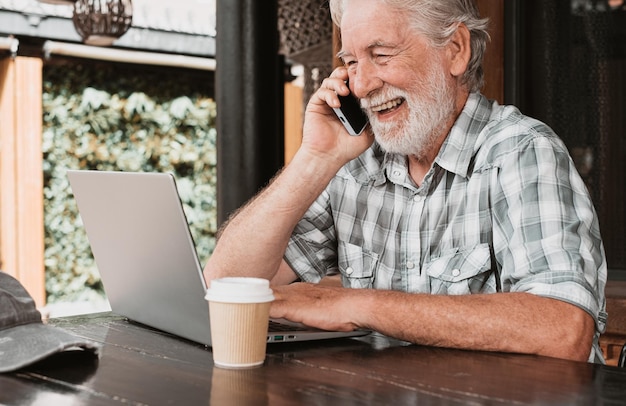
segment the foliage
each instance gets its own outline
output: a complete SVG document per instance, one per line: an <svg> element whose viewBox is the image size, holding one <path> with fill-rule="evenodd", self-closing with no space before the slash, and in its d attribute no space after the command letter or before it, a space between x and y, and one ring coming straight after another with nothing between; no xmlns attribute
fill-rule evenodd
<svg viewBox="0 0 626 406"><path fill-rule="evenodd" d="M175 175L184 207L202 264L206 262L214 246L216 229L216 156L215 103L210 97L210 79L187 78L180 71L164 72L142 69L132 69L111 65L71 63L60 65L49 65L44 68L44 95L43 100L44 120L43 143L44 165L44 203L46 288L49 303L96 300L103 297L100 279L82 223L65 173L67 169L85 169L160 172L170 172Z"/></svg>

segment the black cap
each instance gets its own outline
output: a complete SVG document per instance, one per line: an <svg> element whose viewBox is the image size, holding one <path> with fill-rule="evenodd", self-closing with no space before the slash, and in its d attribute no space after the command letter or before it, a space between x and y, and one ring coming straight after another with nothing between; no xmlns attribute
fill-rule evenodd
<svg viewBox="0 0 626 406"><path fill-rule="evenodd" d="M52 354L72 349L80 349L99 354L100 345L94 342L77 337L59 328L47 325L42 322L41 313L36 309L35 302L22 285L16 279L4 272L0 271L0 373L9 372L22 368L45 358Z"/></svg>

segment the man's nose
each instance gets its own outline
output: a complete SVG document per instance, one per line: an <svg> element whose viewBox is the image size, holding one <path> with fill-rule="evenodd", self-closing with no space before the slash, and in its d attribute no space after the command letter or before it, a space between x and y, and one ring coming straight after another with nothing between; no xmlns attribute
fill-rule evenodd
<svg viewBox="0 0 626 406"><path fill-rule="evenodd" d="M350 84L351 90L355 96L360 99L368 96L373 91L381 87L382 85L382 81L379 77L376 67L371 63L367 61L359 62L355 73L350 78Z"/></svg>

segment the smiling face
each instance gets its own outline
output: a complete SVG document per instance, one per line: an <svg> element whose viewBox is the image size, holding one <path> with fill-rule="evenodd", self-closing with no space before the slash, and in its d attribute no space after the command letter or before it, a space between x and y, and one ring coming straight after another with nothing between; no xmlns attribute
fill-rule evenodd
<svg viewBox="0 0 626 406"><path fill-rule="evenodd" d="M339 54L348 69L351 90L361 101L369 116L372 129L378 142L385 151L426 159L436 154L465 100L467 93L460 84L453 66L449 47L433 48L427 38L410 29L408 19L405 14L389 8L378 1L366 0L348 0L341 23L342 49Z"/></svg>

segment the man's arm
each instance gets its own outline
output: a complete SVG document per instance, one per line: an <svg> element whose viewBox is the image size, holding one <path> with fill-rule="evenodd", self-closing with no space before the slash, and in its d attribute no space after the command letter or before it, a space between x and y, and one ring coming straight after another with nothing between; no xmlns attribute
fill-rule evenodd
<svg viewBox="0 0 626 406"><path fill-rule="evenodd" d="M339 105L337 94L347 95L349 91L345 84L348 72L343 68L338 68L322 84L307 105L302 145L288 166L257 196L230 219L218 238L218 242L204 270L206 281L225 276L255 276L272 280L276 274L278 280L284 283L295 279L295 274L284 264L277 275L290 236L296 224L342 166L362 153L373 143L374 137L368 129L360 136L350 136L331 109Z"/></svg>
<svg viewBox="0 0 626 406"><path fill-rule="evenodd" d="M307 159L294 159L290 165L283 170L281 174L274 179L269 186L231 218L221 233L214 251L207 264L204 271L207 280L225 276L254 276L271 280L278 270L290 236L296 224L302 217L307 209L321 192L333 174L322 174L324 168Z"/></svg>
<svg viewBox="0 0 626 406"><path fill-rule="evenodd" d="M419 344L475 350L527 353L583 361L587 361L590 353L595 329L593 318L582 309L562 301L525 293L502 293L452 296L421 294L367 289L351 289L298 283L274 288L276 299L271 308L271 317L283 317L324 329L341 330L352 330L356 328L372 329L386 335Z"/></svg>

